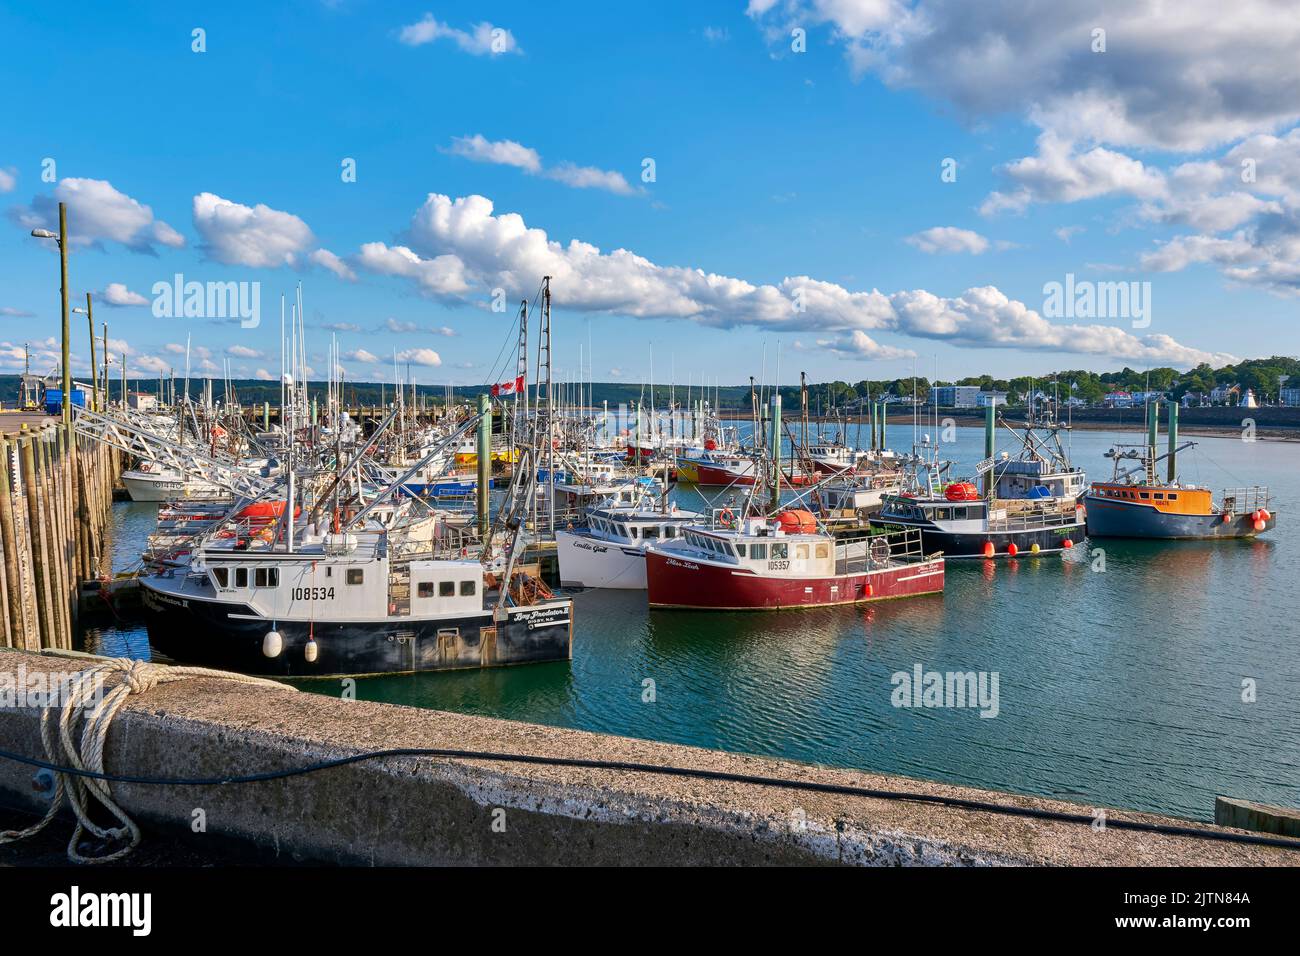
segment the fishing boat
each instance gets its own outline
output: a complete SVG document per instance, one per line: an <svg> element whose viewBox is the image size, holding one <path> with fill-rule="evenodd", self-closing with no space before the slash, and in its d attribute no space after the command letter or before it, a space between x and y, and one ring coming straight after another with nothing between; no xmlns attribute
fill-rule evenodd
<svg viewBox="0 0 1300 956"><path fill-rule="evenodd" d="M137 502L163 502L174 499L213 500L230 499L230 492L216 484L193 477L188 477L178 469L169 467L157 462L144 461L135 468L121 472L121 481L131 499Z"/></svg>
<svg viewBox="0 0 1300 956"><path fill-rule="evenodd" d="M650 607L710 610L766 610L851 604L941 592L944 581L944 562L941 556L925 554L918 533L874 534L851 540L838 539L820 530L812 513L794 508L773 516L738 518L727 509L714 509L709 523L685 527L676 538L658 540L645 549L648 595Z"/></svg>
<svg viewBox="0 0 1300 956"><path fill-rule="evenodd" d="M585 526L555 531L561 587L570 587L644 590L647 586L645 549L655 542L673 540L702 518L700 514L671 507L667 510L653 508L651 502L643 500L632 504L612 504L590 510Z"/></svg>
<svg viewBox="0 0 1300 956"><path fill-rule="evenodd" d="M160 568L139 578L150 643L172 659L185 663L266 676L301 677L406 673L570 658L573 610L568 599L547 599L542 589L513 604L500 603L489 591L503 587L477 561L394 554L386 534L330 534L287 550L258 537L212 538L181 567Z"/></svg>
<svg viewBox="0 0 1300 956"><path fill-rule="evenodd" d="M1165 455L1155 455L1158 407L1154 402L1148 409L1149 436L1145 445L1117 445L1106 453L1115 466L1111 481L1094 482L1084 497L1088 534L1092 537L1179 539L1251 538L1274 528L1277 517L1267 487L1253 486L1225 489L1216 497L1209 488L1180 481L1177 475L1177 454L1195 446L1196 442L1177 444L1177 405L1169 405L1169 447ZM1157 466L1162 461L1168 462L1164 481L1160 480Z"/></svg>
<svg viewBox="0 0 1300 956"><path fill-rule="evenodd" d="M915 474L908 490L883 495L880 510L870 519L873 528L918 530L928 551L939 551L950 558L1007 557L1069 550L1085 536L1085 517L1080 501L1086 479L1083 470L1073 466L1059 436L1063 426L1031 417L1017 428L1010 428L1021 446L1019 455L994 456L995 418L991 408L986 423L986 458L977 465L975 480L952 480L949 475L952 463L938 459L939 448L926 436L914 456Z"/></svg>
<svg viewBox="0 0 1300 956"><path fill-rule="evenodd" d="M725 486L748 487L762 480L763 470L757 462L755 456L707 452L702 455L678 460L677 479L682 482L706 486ZM811 472L797 465L783 467L781 482L788 487L800 487L816 483L819 476L815 471Z"/></svg>

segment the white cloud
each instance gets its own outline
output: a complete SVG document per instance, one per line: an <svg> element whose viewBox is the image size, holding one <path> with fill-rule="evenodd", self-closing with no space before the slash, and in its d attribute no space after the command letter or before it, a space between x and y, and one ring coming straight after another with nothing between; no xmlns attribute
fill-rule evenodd
<svg viewBox="0 0 1300 956"><path fill-rule="evenodd" d="M833 339L819 339L816 343L818 347L832 352L839 353L842 357L860 360L890 360L913 357L917 354L913 351L882 345L860 330L854 330L843 334Z"/></svg>
<svg viewBox="0 0 1300 956"><path fill-rule="evenodd" d="M621 173L588 166L579 166L569 162L563 162L545 171L545 176L575 188L595 188L621 195L634 195L638 192L629 184Z"/></svg>
<svg viewBox="0 0 1300 956"><path fill-rule="evenodd" d="M499 55L507 53L522 53L513 34L508 30L485 21L477 24L469 31L458 29L437 20L427 12L420 21L403 27L399 35L400 42L409 46L418 46L434 42L439 39L451 39L462 51L475 55Z"/></svg>
<svg viewBox="0 0 1300 956"><path fill-rule="evenodd" d="M104 290L97 295L98 299L109 306L118 307L139 307L149 305L150 301L144 296L129 289L122 283L109 283Z"/></svg>
<svg viewBox="0 0 1300 956"><path fill-rule="evenodd" d="M0 316L18 318L27 318L34 317L36 313L8 306L0 307Z"/></svg>
<svg viewBox="0 0 1300 956"><path fill-rule="evenodd" d="M1050 132L1039 137L1037 155L1021 158L1003 167L1001 172L1018 186L1011 193L993 192L981 206L979 211L986 216L1006 211L1021 212L1032 202L1072 202L1114 194L1125 194L1145 199L1152 199L1166 195L1167 189L1164 176L1160 171L1147 168L1142 162L1101 147L1080 151L1071 143Z"/></svg>
<svg viewBox="0 0 1300 956"><path fill-rule="evenodd" d="M238 345L231 345L225 350L227 354L234 357L251 359L264 357L262 352L246 346Z"/></svg>
<svg viewBox="0 0 1300 956"><path fill-rule="evenodd" d="M151 208L120 192L107 181L81 178L64 178L49 195L36 195L30 207L15 207L9 214L23 229L42 228L58 232L58 202L68 205L68 229L71 246L96 247L107 241L116 242L134 251L154 254L156 244L178 249L186 244L184 238L165 222L155 219Z"/></svg>
<svg viewBox="0 0 1300 956"><path fill-rule="evenodd" d="M356 333L361 332L361 327L353 323L338 322L323 324L321 327L326 330L335 332Z"/></svg>
<svg viewBox="0 0 1300 956"><path fill-rule="evenodd" d="M440 366L442 362L440 356L436 351L426 348L416 348L401 351L397 353L396 358L398 362L433 367Z"/></svg>
<svg viewBox="0 0 1300 956"><path fill-rule="evenodd" d="M263 368L258 368L255 373L255 378L262 381L276 381L277 377L267 370Z"/></svg>
<svg viewBox="0 0 1300 956"><path fill-rule="evenodd" d="M905 241L923 252L932 254L945 253L968 253L978 255L988 250L990 243L988 239L973 231L950 226L930 228L907 238Z"/></svg>
<svg viewBox="0 0 1300 956"><path fill-rule="evenodd" d="M164 346L164 351L173 354L184 354L186 350L185 346L178 343L169 343Z"/></svg>
<svg viewBox="0 0 1300 956"><path fill-rule="evenodd" d="M454 138L451 146L442 151L475 161L516 167L534 175L538 174L574 188L602 190L625 196L638 195L643 191L632 186L621 173L592 166L582 166L566 161L545 169L539 151L511 140L491 141L479 134Z"/></svg>
<svg viewBox="0 0 1300 956"><path fill-rule="evenodd" d="M378 242L363 246L360 261L377 272L407 277L428 295L487 303L489 290L500 287L513 297L533 294L543 274L551 276L555 300L568 310L612 313L634 317L686 319L710 327L748 326L776 331L816 330L821 333L891 331L914 337L940 339L965 346L1055 350L1155 363L1174 363L1212 354L1184 347L1165 336L1137 337L1118 327L1050 323L1022 303L1009 299L994 287L976 288L950 299L920 289L887 295L877 290L856 292L805 276L789 276L773 284L758 284L689 267L662 266L623 248L608 252L576 239L562 245L514 213L495 215L491 200L477 194L456 199L432 193L414 216L408 231L413 248L389 248Z"/></svg>
<svg viewBox="0 0 1300 956"><path fill-rule="evenodd" d="M1228 13L1220 0L1180 0L1175 10L1155 0L1055 0L1041 11L1027 10L1023 0L913 0L751 0L748 13L767 29L771 40L788 42L788 25L830 25L856 73L873 72L891 86L913 88L956 106L970 118L1017 113L1065 138L1122 146L1196 151L1258 132L1271 132L1300 118L1300 21L1288 0L1238 0ZM1094 52L1093 29L1106 29L1106 51Z"/></svg>
<svg viewBox="0 0 1300 956"><path fill-rule="evenodd" d="M17 178L17 171L13 166L6 168L0 168L0 193L7 193L12 191L16 188Z"/></svg>
<svg viewBox="0 0 1300 956"><path fill-rule="evenodd" d="M350 266L342 259L327 249L321 248L310 253L308 257L309 261L328 270L338 277L347 281L356 281L356 275Z"/></svg>
<svg viewBox="0 0 1300 956"><path fill-rule="evenodd" d="M342 354L342 359L369 364L377 364L380 360L375 354L363 349L357 349Z"/></svg>
<svg viewBox="0 0 1300 956"><path fill-rule="evenodd" d="M541 171L541 158L537 151L511 140L490 141L480 134L469 136L455 137L450 147L446 148L445 152L475 161L516 167L534 173Z"/></svg>
<svg viewBox="0 0 1300 956"><path fill-rule="evenodd" d="M250 208L208 192L193 196L193 223L204 242L204 251L211 258L224 264L263 268L297 265L299 256L315 242L312 231L300 217L259 204Z"/></svg>

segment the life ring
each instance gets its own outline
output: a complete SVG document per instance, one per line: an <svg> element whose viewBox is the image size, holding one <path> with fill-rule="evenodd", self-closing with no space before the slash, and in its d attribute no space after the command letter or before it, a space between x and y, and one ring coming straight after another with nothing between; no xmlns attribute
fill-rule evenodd
<svg viewBox="0 0 1300 956"><path fill-rule="evenodd" d="M735 515L730 508L726 508L721 512L720 519L723 526L728 528L733 527L733 523L735 519Z"/></svg>

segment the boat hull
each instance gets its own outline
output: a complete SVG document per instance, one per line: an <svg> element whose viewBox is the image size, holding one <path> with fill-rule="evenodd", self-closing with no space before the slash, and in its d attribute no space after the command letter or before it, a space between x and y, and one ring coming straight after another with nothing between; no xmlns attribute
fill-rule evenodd
<svg viewBox="0 0 1300 956"><path fill-rule="evenodd" d="M1085 496L1087 515L1087 531L1090 537L1152 538L1173 540L1235 538L1254 537L1274 528L1277 516L1270 513L1264 529L1256 531L1251 514L1234 515L1225 523L1221 514L1180 514L1161 512L1151 505L1090 496Z"/></svg>
<svg viewBox="0 0 1300 956"><path fill-rule="evenodd" d="M229 496L218 486L167 478L155 475L146 475L128 471L121 474L121 481L132 501L139 502L161 502L184 498L208 500Z"/></svg>
<svg viewBox="0 0 1300 956"><path fill-rule="evenodd" d="M927 554L941 551L945 558L962 559L991 557L985 553L986 542L992 542L994 549L993 558L1011 557L1010 546L1015 544L1016 556L1025 557L1033 554L1036 545L1040 554L1061 551L1081 542L1086 535L1083 522L1037 528L1002 531L979 531L963 532L947 531L923 525L904 524L894 520L878 521L872 519L871 526L882 529L920 528L923 549Z"/></svg>
<svg viewBox="0 0 1300 956"><path fill-rule="evenodd" d="M648 594L650 607L708 610L773 610L853 604L942 592L944 580L944 561L937 559L854 574L812 577L769 576L743 571L734 567L667 555L649 549L646 554Z"/></svg>
<svg viewBox="0 0 1300 956"><path fill-rule="evenodd" d="M556 530L557 553L561 587L571 587L646 590L647 584L645 552L640 549L580 534Z"/></svg>
<svg viewBox="0 0 1300 956"><path fill-rule="evenodd" d="M573 608L568 600L508 609L508 616L493 629L491 612L454 618L420 619L393 617L378 621L268 621L249 606L179 597L149 586L148 579L142 579L142 604L151 645L177 662L262 676L304 678L464 669L520 663L571 660ZM264 656L262 647L266 633L274 628L282 636L283 650L275 659ZM308 663L304 652L310 636L317 644L317 660Z"/></svg>

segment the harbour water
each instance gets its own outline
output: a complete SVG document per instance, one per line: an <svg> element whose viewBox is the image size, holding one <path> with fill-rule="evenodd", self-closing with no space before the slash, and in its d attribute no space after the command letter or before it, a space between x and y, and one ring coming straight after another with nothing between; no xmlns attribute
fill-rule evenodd
<svg viewBox="0 0 1300 956"><path fill-rule="evenodd" d="M644 592L587 591L576 596L573 662L358 680L358 697L1063 798L1090 805L1128 807L1211 821L1216 794L1300 807L1300 543L1300 444L1197 437L1198 447L1180 456L1182 479L1213 487L1266 484L1280 517L1276 532L1256 540L1172 543L1094 541L1064 554L997 562L949 562L944 595L868 606L783 612L715 613L646 610ZM998 674L997 717L981 717L978 708L895 708L893 674L925 670ZM116 504L114 548L120 570L132 564L153 524L155 505ZM1111 476L1104 453L1115 441L1139 442L1138 435L1083 430L1071 436L1073 458L1094 480ZM150 653L142 628L121 627L91 633L88 649L126 657ZM967 474L982 455L983 430L963 427L943 450ZM890 425L889 446L904 450L912 443L912 426ZM703 509L697 492L682 487L675 494L683 507ZM340 695L339 681L308 682L304 690Z"/></svg>

